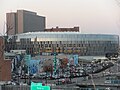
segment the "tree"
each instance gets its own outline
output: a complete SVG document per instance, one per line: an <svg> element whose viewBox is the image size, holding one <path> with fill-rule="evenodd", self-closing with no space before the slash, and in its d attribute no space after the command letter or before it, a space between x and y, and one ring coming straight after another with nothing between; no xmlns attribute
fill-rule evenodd
<svg viewBox="0 0 120 90"><path fill-rule="evenodd" d="M51 60L45 60L43 64L43 69L45 72L49 72L53 71L53 61Z"/></svg>
<svg viewBox="0 0 120 90"><path fill-rule="evenodd" d="M67 58L63 58L62 60L61 58L61 66L59 67L63 68L66 68L68 63L68 59Z"/></svg>
<svg viewBox="0 0 120 90"><path fill-rule="evenodd" d="M115 0L117 3L120 8L120 0Z"/></svg>

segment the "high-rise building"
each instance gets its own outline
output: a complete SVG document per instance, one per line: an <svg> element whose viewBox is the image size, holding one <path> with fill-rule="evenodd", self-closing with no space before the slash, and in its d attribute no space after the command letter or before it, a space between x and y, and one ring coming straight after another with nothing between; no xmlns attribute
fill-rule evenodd
<svg viewBox="0 0 120 90"><path fill-rule="evenodd" d="M45 27L45 17L41 16L38 16L36 12L32 12L24 10L17 10L17 12L13 12L9 13L6 14L6 17L7 21L6 19L7 23L7 34L9 35L13 35L23 33L29 32L44 31Z"/></svg>

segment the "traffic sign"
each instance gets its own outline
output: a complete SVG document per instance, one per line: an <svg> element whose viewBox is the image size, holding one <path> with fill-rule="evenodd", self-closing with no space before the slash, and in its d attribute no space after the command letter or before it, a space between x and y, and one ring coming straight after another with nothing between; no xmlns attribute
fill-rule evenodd
<svg viewBox="0 0 120 90"><path fill-rule="evenodd" d="M50 86L42 86L42 83L37 83L31 82L31 89L29 90L50 90Z"/></svg>

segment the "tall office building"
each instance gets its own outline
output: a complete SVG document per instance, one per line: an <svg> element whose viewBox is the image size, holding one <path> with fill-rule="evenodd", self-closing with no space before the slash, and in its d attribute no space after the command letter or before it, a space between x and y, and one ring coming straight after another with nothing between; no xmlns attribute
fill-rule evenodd
<svg viewBox="0 0 120 90"><path fill-rule="evenodd" d="M6 17L7 21L6 19L7 23L7 34L9 35L13 35L23 33L29 32L44 31L45 27L45 17L41 16L38 16L37 13L24 10L17 10L17 12L13 12L9 13L6 14Z"/></svg>

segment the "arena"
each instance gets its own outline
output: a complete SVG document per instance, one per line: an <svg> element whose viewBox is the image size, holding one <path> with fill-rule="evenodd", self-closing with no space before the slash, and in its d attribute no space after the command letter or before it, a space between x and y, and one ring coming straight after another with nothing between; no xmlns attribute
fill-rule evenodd
<svg viewBox="0 0 120 90"><path fill-rule="evenodd" d="M98 56L105 55L107 53L117 53L119 49L119 37L118 35L100 34L82 34L79 32L29 32L31 33L26 33L13 35L9 35L8 37L8 41L9 41L6 45L6 51L15 50L26 50L27 54L36 55L40 54L41 55L45 54L50 55L55 54L53 53L61 54L59 53L66 54L78 54L80 56Z"/></svg>

